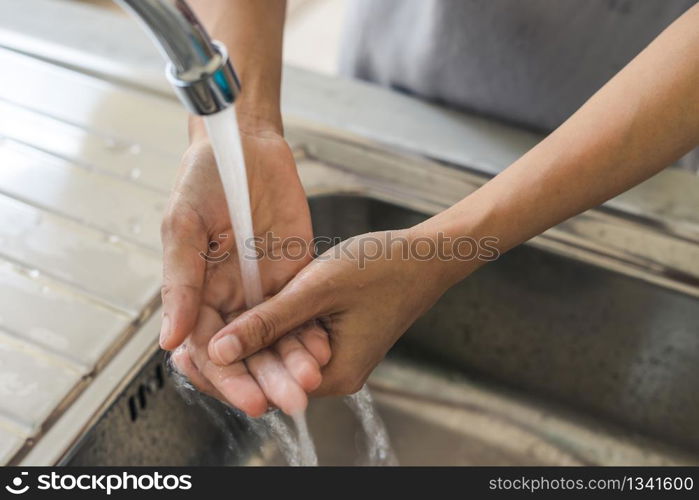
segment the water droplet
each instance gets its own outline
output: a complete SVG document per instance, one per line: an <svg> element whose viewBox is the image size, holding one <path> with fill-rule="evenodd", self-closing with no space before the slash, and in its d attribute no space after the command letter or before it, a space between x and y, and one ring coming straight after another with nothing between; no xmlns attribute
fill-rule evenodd
<svg viewBox="0 0 699 500"><path fill-rule="evenodd" d="M141 169L137 168L133 168L130 172L130 177L135 180L139 178L140 178L142 171L141 173Z"/></svg>
<svg viewBox="0 0 699 500"><path fill-rule="evenodd" d="M104 144L105 148L110 149L116 149L119 145L118 141L116 139L109 137L104 140Z"/></svg>
<svg viewBox="0 0 699 500"><path fill-rule="evenodd" d="M130 153L133 155L137 155L141 153L141 148L140 144L132 144L128 149L129 153Z"/></svg>
<svg viewBox="0 0 699 500"><path fill-rule="evenodd" d="M128 218L128 222L130 231L134 234L140 234L142 228L141 227L141 221L139 217L136 216Z"/></svg>
<svg viewBox="0 0 699 500"><path fill-rule="evenodd" d="M119 242L120 240L119 236L112 234L111 234L107 237L107 241L110 243L115 244Z"/></svg>
<svg viewBox="0 0 699 500"><path fill-rule="evenodd" d="M40 277L41 275L40 271L36 269L32 269L28 271L28 275L32 278L35 278L33 279Z"/></svg>

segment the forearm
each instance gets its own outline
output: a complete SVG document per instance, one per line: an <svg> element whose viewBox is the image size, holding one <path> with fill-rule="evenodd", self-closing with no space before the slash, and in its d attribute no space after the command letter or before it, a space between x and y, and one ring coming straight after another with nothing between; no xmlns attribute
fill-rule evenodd
<svg viewBox="0 0 699 500"><path fill-rule="evenodd" d="M189 3L212 37L224 43L241 82L242 91L236 102L236 110L241 128L252 133L270 130L282 134L282 125L280 107L280 96L283 30L286 4L286 0L190 0ZM205 131L199 118L191 118L190 123L190 133L196 136Z"/></svg>
<svg viewBox="0 0 699 500"><path fill-rule="evenodd" d="M493 236L499 239L498 249L503 252L574 215L599 204L641 182L673 162L699 143L699 10L695 7L680 18L560 127L516 162L481 188L454 206L418 227L416 231L424 234L439 231L454 237L465 235L474 237ZM448 273L462 277L470 273L479 263L462 264L456 273L452 266Z"/></svg>

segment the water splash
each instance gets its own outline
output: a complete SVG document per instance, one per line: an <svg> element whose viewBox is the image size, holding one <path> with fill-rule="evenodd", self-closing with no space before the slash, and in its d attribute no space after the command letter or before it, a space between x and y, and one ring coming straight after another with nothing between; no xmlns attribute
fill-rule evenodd
<svg viewBox="0 0 699 500"><path fill-rule="evenodd" d="M367 465L384 466L394 466L398 465L398 461L394 452L391 446L389 437L383 421L376 411L371 394L367 386L365 384L361 390L354 394L345 397L345 401L360 422L366 437Z"/></svg>
<svg viewBox="0 0 699 500"><path fill-rule="evenodd" d="M270 411L262 417L263 422L268 426L268 430L275 441L279 450L287 463L292 466L298 466L302 465L301 453L298 441L293 438L292 432L279 411Z"/></svg>
<svg viewBox="0 0 699 500"><path fill-rule="evenodd" d="M305 413L299 413L291 415L297 430L297 437L299 445L299 461L300 465L311 466L318 466L318 460L313 441L309 431L306 418Z"/></svg>
<svg viewBox="0 0 699 500"><path fill-rule="evenodd" d="M259 419L252 419L238 410L222 402L227 412L222 413L220 407L215 402L198 391L191 383L188 378L179 372L169 356L168 362L173 378L175 388L178 393L188 405L197 405L203 409L217 428L226 436L225 445L229 463L237 463L240 457L240 453L246 441L237 439L237 434L230 424L230 420L243 422L248 426L248 430L256 434L261 444L267 438L273 439L279 451L287 464L291 466L312 465L317 465L314 452L312 457L308 457L301 449L300 440L296 439L281 411L272 409Z"/></svg>
<svg viewBox="0 0 699 500"><path fill-rule="evenodd" d="M234 457L239 444L236 438L235 433L229 432L228 427L221 414L191 383L185 376L180 373L172 363L171 358L167 358L170 366L175 388L185 402L189 405L198 405L203 409L217 428L223 432L226 437L226 451L230 460Z"/></svg>

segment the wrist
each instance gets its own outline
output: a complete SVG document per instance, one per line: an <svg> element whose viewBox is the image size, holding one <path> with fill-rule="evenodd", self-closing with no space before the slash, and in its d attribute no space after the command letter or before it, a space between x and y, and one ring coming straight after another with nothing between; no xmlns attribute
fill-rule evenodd
<svg viewBox="0 0 699 500"><path fill-rule="evenodd" d="M208 142L208 136L203 118L200 116L190 114L188 120L188 133L190 146L198 144L204 142Z"/></svg>
<svg viewBox="0 0 699 500"><path fill-rule="evenodd" d="M236 114L241 133L256 136L276 136L283 137L284 134L281 113L277 107L260 105L256 106L241 102L240 104L236 104Z"/></svg>
<svg viewBox="0 0 699 500"><path fill-rule="evenodd" d="M430 257L427 261L432 276L446 289L464 279L481 267L491 261L495 260L500 257L499 240L495 235L489 235L483 224L474 219L470 221L460 220L459 215L445 211L409 229L408 236L411 247L417 256L424 260L423 256L429 252Z"/></svg>
<svg viewBox="0 0 699 500"><path fill-rule="evenodd" d="M253 110L249 106L245 106L236 104L235 109L239 128L241 133L246 135L261 136L276 136L283 137L283 129L281 115L279 111L270 109L266 111L262 111L262 107L258 107ZM189 139L190 143L209 140L203 117L195 115L190 115L188 122Z"/></svg>

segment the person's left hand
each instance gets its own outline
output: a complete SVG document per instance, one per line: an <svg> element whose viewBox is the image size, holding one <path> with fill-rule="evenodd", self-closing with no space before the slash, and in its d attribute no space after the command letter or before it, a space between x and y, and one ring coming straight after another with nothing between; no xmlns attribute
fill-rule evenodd
<svg viewBox="0 0 699 500"><path fill-rule="evenodd" d="M319 385L321 376L320 369L331 357L327 336L320 326L312 326L291 334L247 360L224 367L213 364L209 359L207 348L210 338L245 307L239 264L226 201L210 143L201 122L192 122L192 141L184 157L163 225L164 270L162 347L174 351L172 359L175 368L190 379L197 388L255 417L265 412L271 403L289 413L306 408L306 393ZM292 152L281 134L276 130L249 131L241 125L241 138L248 170L251 206L256 236L265 247L263 257L259 260L263 292L270 296L280 290L311 258L312 230L307 200L299 179Z"/></svg>
<svg viewBox="0 0 699 500"><path fill-rule="evenodd" d="M350 394L360 389L373 369L410 325L430 307L453 282L453 277L436 255L429 259L416 259L410 255L411 231L392 231L358 236L331 249L303 269L276 295L264 303L244 313L220 330L209 343L209 355L214 364L227 365L246 358L308 321L320 317L330 336L332 359L322 372L322 385L311 395Z"/></svg>

